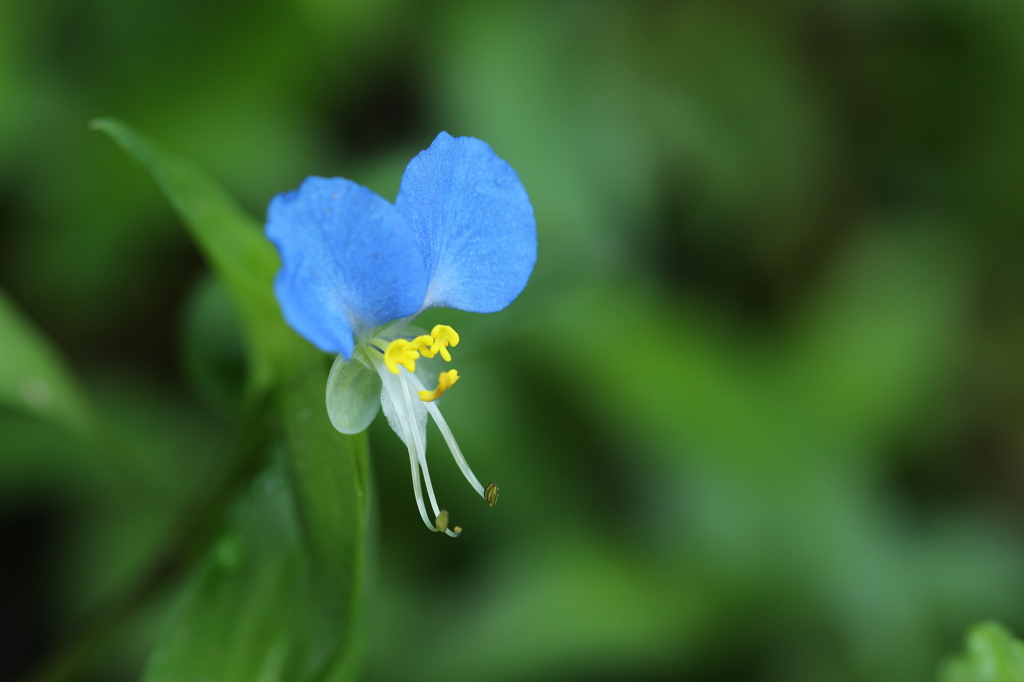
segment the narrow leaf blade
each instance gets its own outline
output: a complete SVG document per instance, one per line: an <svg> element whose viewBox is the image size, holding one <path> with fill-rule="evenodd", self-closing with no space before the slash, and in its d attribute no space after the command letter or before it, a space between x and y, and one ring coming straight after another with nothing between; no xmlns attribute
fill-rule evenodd
<svg viewBox="0 0 1024 682"><path fill-rule="evenodd" d="M193 572L150 659L144 678L144 682L176 682L182 680L217 680L223 682L273 681L295 679L305 643L301 605L308 594L305 590L302 553L292 497L280 471L271 471L256 482L249 494L238 503L227 531Z"/></svg>
<svg viewBox="0 0 1024 682"><path fill-rule="evenodd" d="M90 420L88 407L67 366L57 351L35 326L18 311L12 302L0 291L0 365L0 403L54 421L78 431L84 430Z"/></svg>
<svg viewBox="0 0 1024 682"><path fill-rule="evenodd" d="M968 632L966 651L958 657L945 663L939 677L940 682L1024 682L1024 643L1017 639L1004 627L996 623L989 622L976 625Z"/></svg>
<svg viewBox="0 0 1024 682"><path fill-rule="evenodd" d="M219 184L191 162L169 153L122 122L112 119L98 119L91 124L92 128L106 133L149 171L190 232L191 236L230 291L247 329L254 372L254 385L267 386L274 368L274 360L286 354L282 348L295 343L297 338L285 325L272 294L272 280L280 264L272 245L263 237L258 223L245 213Z"/></svg>

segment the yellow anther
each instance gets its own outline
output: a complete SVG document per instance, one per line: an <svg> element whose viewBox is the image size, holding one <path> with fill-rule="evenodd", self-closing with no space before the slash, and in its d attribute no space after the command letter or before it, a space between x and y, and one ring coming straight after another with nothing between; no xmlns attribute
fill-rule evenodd
<svg viewBox="0 0 1024 682"><path fill-rule="evenodd" d="M431 391L424 390L419 392L419 396L422 401L429 402L434 400L441 396L444 392L450 388L458 381L459 377L457 370L453 369L439 374L439 382L438 386L435 390Z"/></svg>
<svg viewBox="0 0 1024 682"><path fill-rule="evenodd" d="M430 350L432 354L440 353L445 361L451 361L451 356L447 348L449 346L454 347L458 345L460 339L458 334L452 327L445 325L435 325L431 331L432 343Z"/></svg>
<svg viewBox="0 0 1024 682"><path fill-rule="evenodd" d="M419 358L419 353L414 345L405 339L395 339L386 348L384 354L384 361L387 368L390 372L397 375L399 372L399 365L404 366L410 373L415 371L415 360Z"/></svg>
<svg viewBox="0 0 1024 682"><path fill-rule="evenodd" d="M499 490L498 486L492 482L485 487L484 496L485 501L487 502L489 506L493 507L497 501Z"/></svg>
<svg viewBox="0 0 1024 682"><path fill-rule="evenodd" d="M432 347L434 340L432 336L428 335L422 335L417 337L410 342L412 347L424 357L429 358L433 358L436 352Z"/></svg>

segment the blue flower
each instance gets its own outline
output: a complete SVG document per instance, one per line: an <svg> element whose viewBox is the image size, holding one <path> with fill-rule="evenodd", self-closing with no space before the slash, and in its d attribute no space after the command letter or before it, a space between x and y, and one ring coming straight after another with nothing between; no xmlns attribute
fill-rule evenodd
<svg viewBox="0 0 1024 682"><path fill-rule="evenodd" d="M497 485L482 486L467 464L434 400L459 380L457 370L435 372L437 388L430 391L429 364L452 360L449 349L460 342L453 328L438 324L428 333L410 326L411 319L427 308L444 307L483 313L503 310L524 289L536 259L536 231L532 205L515 171L483 141L468 137L455 138L442 131L429 147L407 165L394 205L349 179L308 177L298 190L277 195L269 205L266 234L281 254L282 266L275 281L275 292L285 319L296 331L320 349L339 354L327 382L327 409L332 422L340 432L352 434L366 429L381 405L391 427L408 447L418 508L426 526L456 536L462 529L448 527L448 513L438 507L426 463L425 434L427 414L433 417L468 481L492 507L497 497ZM434 518L426 513L420 481L422 474Z"/></svg>

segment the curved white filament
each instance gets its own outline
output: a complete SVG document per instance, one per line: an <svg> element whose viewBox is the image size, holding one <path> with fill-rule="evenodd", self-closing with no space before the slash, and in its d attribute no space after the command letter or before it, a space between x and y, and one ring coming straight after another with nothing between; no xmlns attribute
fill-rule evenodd
<svg viewBox="0 0 1024 682"><path fill-rule="evenodd" d="M424 403L428 411L438 426L466 480L471 484L481 497L485 498L484 489L464 458L451 430L435 403L431 401ZM410 380L416 390L425 390L423 385L415 375L410 375Z"/></svg>
<svg viewBox="0 0 1024 682"><path fill-rule="evenodd" d="M432 508L435 514L435 518L441 514L432 485L426 459L425 430L421 431L415 428L417 454ZM418 401L429 408L430 404L419 401L418 395L413 396L413 388L409 386L410 380L421 386L413 374L404 371L400 371L399 377L408 413L413 414L413 401ZM458 534L447 528L444 532L451 537L457 537Z"/></svg>

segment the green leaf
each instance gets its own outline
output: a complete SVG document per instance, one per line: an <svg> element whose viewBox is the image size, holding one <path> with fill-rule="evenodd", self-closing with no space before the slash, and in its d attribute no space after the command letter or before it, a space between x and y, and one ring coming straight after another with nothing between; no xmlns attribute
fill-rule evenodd
<svg viewBox="0 0 1024 682"><path fill-rule="evenodd" d="M207 680L248 682L341 681L357 679L362 643L358 632L365 557L368 500L366 435L344 436L333 429L323 410L323 377L313 372L303 372L281 393L285 424L285 448L291 467L272 467L234 507L226 532L193 572L148 663L144 681Z"/></svg>
<svg viewBox="0 0 1024 682"><path fill-rule="evenodd" d="M183 220L193 239L230 291L248 332L252 366L251 383L258 387L268 386L276 369L275 360L288 356L285 348L296 345L297 338L285 325L272 294L272 281L280 263L272 246L262 235L259 224L241 210L233 199L208 175L192 163L167 152L123 123L113 119L99 119L91 123L92 128L105 132L150 172L164 194Z"/></svg>
<svg viewBox="0 0 1024 682"><path fill-rule="evenodd" d="M195 570L183 592L150 659L144 678L148 682L275 680L300 679L306 625L302 606L308 606L311 596L302 570L303 556L293 498L280 471L271 471L256 482L249 494L236 505L229 528Z"/></svg>
<svg viewBox="0 0 1024 682"><path fill-rule="evenodd" d="M238 413L245 397L247 364L243 331L229 293L220 281L209 275L199 280L191 293L183 315L181 341L182 369L194 392L218 412L229 415Z"/></svg>
<svg viewBox="0 0 1024 682"><path fill-rule="evenodd" d="M289 477L278 477L274 495L257 493L232 524L243 558L239 568L228 571L215 548L193 578L153 656L147 679L158 680L331 680L355 679L360 659L358 629L363 584L368 500L367 445L365 435L345 436L333 429L325 408L326 357L286 326L272 294L272 281L278 266L278 257L254 220L244 214L220 186L194 165L164 151L120 122L103 119L92 126L109 134L150 171L227 288L241 314L250 350L250 387L257 395L268 389L275 399L281 438L279 451L288 463Z"/></svg>
<svg viewBox="0 0 1024 682"><path fill-rule="evenodd" d="M144 680L150 682L187 680L229 682L347 681L357 679L361 655L359 633L367 504L365 435L346 437L332 430L320 404L315 417L303 398L312 396L301 383L285 402L286 446L292 464L290 473L280 466L272 467L234 507L227 530L193 571L151 656ZM322 385L309 374L304 386L322 394ZM360 486L356 494L350 493L353 481Z"/></svg>
<svg viewBox="0 0 1024 682"><path fill-rule="evenodd" d="M966 651L958 657L945 663L939 675L940 682L1024 682L1024 643L1017 639L1004 627L996 623L989 622L976 625L969 632L966 641Z"/></svg>
<svg viewBox="0 0 1024 682"><path fill-rule="evenodd" d="M342 672L358 662L359 652L355 645L365 570L365 550L367 539L367 511L370 499L366 435L345 436L335 430L327 417L324 404L324 364L316 362L304 368L297 368L279 394L285 437L292 466L292 477L312 559L312 576L319 599L316 619L321 625L313 631L320 641L313 653L317 669L322 673L315 679L347 679Z"/></svg>
<svg viewBox="0 0 1024 682"><path fill-rule="evenodd" d="M0 403L62 424L78 431L84 430L90 420L88 407L66 365L56 350L42 334L21 314L4 294L0 292L0 351Z"/></svg>

